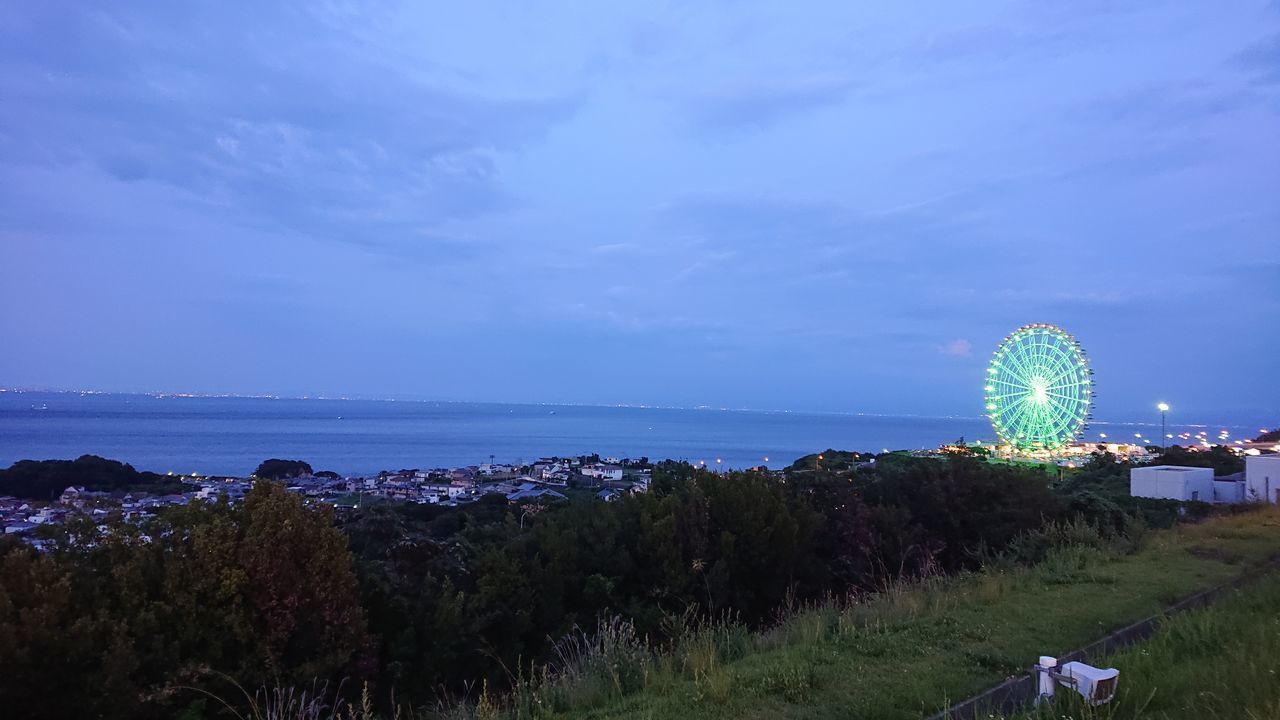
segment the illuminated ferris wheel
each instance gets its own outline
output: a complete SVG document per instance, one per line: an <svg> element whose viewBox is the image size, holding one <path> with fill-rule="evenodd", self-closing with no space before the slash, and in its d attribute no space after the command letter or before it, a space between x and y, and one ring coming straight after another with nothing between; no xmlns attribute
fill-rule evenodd
<svg viewBox="0 0 1280 720"><path fill-rule="evenodd" d="M1055 450L1063 447L1080 435L1090 417L1093 397L1092 374L1084 351L1074 337L1061 328L1046 324L1032 324L1018 328L1003 341L995 352L987 372L985 391L987 414L1002 443L1020 451Z"/></svg>

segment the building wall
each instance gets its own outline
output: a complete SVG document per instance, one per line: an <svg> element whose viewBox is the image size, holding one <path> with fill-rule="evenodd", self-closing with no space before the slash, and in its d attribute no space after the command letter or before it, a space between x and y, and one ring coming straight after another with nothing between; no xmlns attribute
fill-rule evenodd
<svg viewBox="0 0 1280 720"><path fill-rule="evenodd" d="M1265 455L1246 457L1246 480L1245 499L1251 501L1263 501L1273 503L1280 503L1280 455Z"/></svg>
<svg viewBox="0 0 1280 720"><path fill-rule="evenodd" d="M1205 502L1214 502L1214 494L1213 470L1209 468L1190 468L1166 466L1154 466L1152 467L1135 467L1130 470L1131 496L1184 501L1197 500Z"/></svg>
<svg viewBox="0 0 1280 720"><path fill-rule="evenodd" d="M1215 480L1213 484L1214 486L1214 503L1235 504L1244 502L1245 496L1245 484L1243 480L1239 481L1231 480L1225 481Z"/></svg>

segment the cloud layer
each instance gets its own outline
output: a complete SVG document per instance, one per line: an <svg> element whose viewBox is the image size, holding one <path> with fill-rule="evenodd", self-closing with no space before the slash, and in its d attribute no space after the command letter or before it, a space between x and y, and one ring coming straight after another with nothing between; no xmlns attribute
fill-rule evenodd
<svg viewBox="0 0 1280 720"><path fill-rule="evenodd" d="M413 3L183 6L125 1L101 8L51 2L10 9L0 27L0 308L0 332L25 350L0 356L0 383L14 385L707 405L977 415L986 349L1024 322L1058 322L1082 338L1097 368L1100 416L1140 415L1157 395L1207 419L1280 408L1280 383L1273 382L1280 290L1274 264L1280 180L1280 14L1271 3L1216 9L1175 2L1038 7L998 2L918 8L832 3L782 9L771 3L573 7L502 5L427 9Z"/></svg>

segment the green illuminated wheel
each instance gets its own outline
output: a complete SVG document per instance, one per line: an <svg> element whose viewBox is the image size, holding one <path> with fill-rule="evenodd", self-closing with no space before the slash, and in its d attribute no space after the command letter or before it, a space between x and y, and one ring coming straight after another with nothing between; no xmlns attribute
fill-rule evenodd
<svg viewBox="0 0 1280 720"><path fill-rule="evenodd" d="M1085 353L1073 336L1055 325L1033 324L1019 328L1007 337L996 350L987 371L985 391L987 414L1002 443L1024 451L1060 449L1078 437L1090 417L1093 396L1091 372Z"/></svg>

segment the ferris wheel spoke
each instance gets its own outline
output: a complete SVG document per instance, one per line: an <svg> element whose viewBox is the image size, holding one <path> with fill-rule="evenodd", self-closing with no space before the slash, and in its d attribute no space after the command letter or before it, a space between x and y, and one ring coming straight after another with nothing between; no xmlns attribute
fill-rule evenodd
<svg viewBox="0 0 1280 720"><path fill-rule="evenodd" d="M1062 393L1050 391L1044 391L1044 395L1059 398L1059 400L1064 400L1070 402L1078 402L1084 398L1072 397L1069 395L1062 395Z"/></svg>
<svg viewBox="0 0 1280 720"><path fill-rule="evenodd" d="M1089 384L1085 380L1085 378L1073 373L1072 375L1063 378L1058 384L1051 385L1049 389L1054 390L1080 386L1085 386Z"/></svg>
<svg viewBox="0 0 1280 720"><path fill-rule="evenodd" d="M1051 386L1056 386L1064 383L1068 383L1073 379L1078 377L1078 367L1070 356L1064 354L1057 358L1054 367L1054 376L1056 380Z"/></svg>
<svg viewBox="0 0 1280 720"><path fill-rule="evenodd" d="M1053 420L1053 431L1060 436L1065 436L1073 431L1070 426L1076 416L1075 411L1059 404L1054 400L1049 400L1061 412L1056 414Z"/></svg>
<svg viewBox="0 0 1280 720"><path fill-rule="evenodd" d="M1029 385L1017 378L1007 377L1009 378L1004 378L994 381L995 384L1002 384L1029 391L1031 389Z"/></svg>
<svg viewBox="0 0 1280 720"><path fill-rule="evenodd" d="M1043 354L1042 361L1045 375L1051 385L1052 383L1061 376L1066 367L1062 360L1060 349L1056 346L1046 344L1043 348Z"/></svg>
<svg viewBox="0 0 1280 720"><path fill-rule="evenodd" d="M1065 422L1064 418L1069 417L1073 417L1076 415L1076 411L1065 406L1059 403L1056 399L1049 397L1049 403L1059 410L1061 414L1056 418Z"/></svg>
<svg viewBox="0 0 1280 720"><path fill-rule="evenodd" d="M1079 345L1068 333L1054 326L1032 325L1017 329L997 349L990 366L985 401L992 406L990 415L993 426L1003 442L1022 448L1059 447L1078 434L1092 405L1091 381L1088 376L1087 364Z"/></svg>
<svg viewBox="0 0 1280 720"><path fill-rule="evenodd" d="M1024 354L1019 354L1014 358L1013 365L1016 377L1021 380L1024 385L1028 387L1032 385L1035 372L1035 367L1030 357Z"/></svg>
<svg viewBox="0 0 1280 720"><path fill-rule="evenodd" d="M1027 398L1024 398L1015 405L1015 409L1009 420L1010 430L1016 434L1023 426L1024 419L1029 415L1032 405Z"/></svg>

